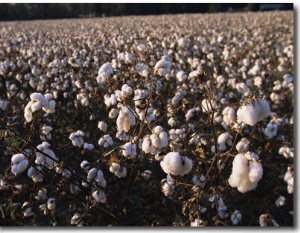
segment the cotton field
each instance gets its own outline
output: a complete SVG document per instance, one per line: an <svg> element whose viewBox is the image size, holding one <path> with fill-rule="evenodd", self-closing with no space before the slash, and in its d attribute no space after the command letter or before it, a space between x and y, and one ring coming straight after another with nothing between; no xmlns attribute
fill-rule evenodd
<svg viewBox="0 0 300 233"><path fill-rule="evenodd" d="M293 226L294 107L294 47L294 16L292 11L271 12L142 16L60 20L0 22L0 226L186 226L191 227L220 226Z"/></svg>

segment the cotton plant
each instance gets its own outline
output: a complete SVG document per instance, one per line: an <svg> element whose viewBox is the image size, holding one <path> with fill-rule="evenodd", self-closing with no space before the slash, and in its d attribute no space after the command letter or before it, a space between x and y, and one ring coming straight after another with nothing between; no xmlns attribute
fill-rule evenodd
<svg viewBox="0 0 300 233"><path fill-rule="evenodd" d="M54 113L55 111L55 107L56 103L55 100L51 99L53 98L53 95L48 93L44 95L43 95L40 93L33 93L30 95L30 99L31 99L25 107L24 114L24 116L27 122L31 122L33 119L33 113L41 109L47 113Z"/></svg>
<svg viewBox="0 0 300 233"><path fill-rule="evenodd" d="M26 158L24 154L20 153L16 154L14 154L11 159L11 165L12 163L11 171L15 176L25 171L28 166L29 162L27 158Z"/></svg>
<svg viewBox="0 0 300 233"><path fill-rule="evenodd" d="M237 120L241 121L247 124L248 125L253 126L258 122L263 120L271 114L269 103L265 100L263 99L254 99L248 103L244 103L237 111Z"/></svg>
<svg viewBox="0 0 300 233"><path fill-rule="evenodd" d="M157 154L161 149L168 146L168 140L169 140L167 132L165 132L161 126L157 126L152 129L153 134L150 135L148 134L144 136L142 144L142 148L141 148L145 153L149 153L153 155Z"/></svg>
<svg viewBox="0 0 300 233"><path fill-rule="evenodd" d="M237 154L234 159L232 163L232 172L228 180L230 186L234 188L236 187L239 192L244 193L252 190L256 188L260 179L262 178L263 172L263 168L259 160L259 156L253 152L247 151L249 152L241 153Z"/></svg>
<svg viewBox="0 0 300 233"><path fill-rule="evenodd" d="M164 156L162 162L161 160L160 165L163 170L166 174L171 174L176 176L178 175L183 176L188 173L191 172L193 165L193 163L191 159L186 156L182 156L177 152L169 152Z"/></svg>
<svg viewBox="0 0 300 233"><path fill-rule="evenodd" d="M80 148L81 147L84 145L84 139L83 141L84 132L80 130L77 131L70 134L69 138L72 142L73 145Z"/></svg>

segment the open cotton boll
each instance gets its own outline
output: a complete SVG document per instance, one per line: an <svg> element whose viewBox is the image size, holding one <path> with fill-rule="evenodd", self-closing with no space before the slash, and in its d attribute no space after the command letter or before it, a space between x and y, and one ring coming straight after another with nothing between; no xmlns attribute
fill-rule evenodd
<svg viewBox="0 0 300 233"><path fill-rule="evenodd" d="M187 81L188 75L183 71L181 70L177 72L176 77L179 82L184 82L186 79Z"/></svg>
<svg viewBox="0 0 300 233"><path fill-rule="evenodd" d="M264 136L265 134L268 138L272 138L277 135L277 132L278 124L277 124L274 122L269 122L266 127L266 128L263 129Z"/></svg>
<svg viewBox="0 0 300 233"><path fill-rule="evenodd" d="M107 62L101 66L98 72L98 76L96 77L97 83L102 84L104 84L107 78L112 74L113 74L113 69L111 65L111 63Z"/></svg>
<svg viewBox="0 0 300 233"><path fill-rule="evenodd" d="M293 158L294 156L294 149L290 147L284 146L282 148L281 146L278 152L279 154L284 156L286 158Z"/></svg>
<svg viewBox="0 0 300 233"><path fill-rule="evenodd" d="M94 149L94 145L93 144L85 143L84 144L84 149L89 150L93 150Z"/></svg>
<svg viewBox="0 0 300 233"><path fill-rule="evenodd" d="M98 184L99 185L104 188L106 187L106 181L103 175L102 169L101 171L100 168L97 172L96 177L94 178L95 180Z"/></svg>
<svg viewBox="0 0 300 233"><path fill-rule="evenodd" d="M125 97L128 97L132 95L133 91L133 90L129 85L125 84L124 84L121 89L121 95Z"/></svg>
<svg viewBox="0 0 300 233"><path fill-rule="evenodd" d="M135 125L136 122L135 117L133 113L133 111L129 106L125 106L121 105L121 106L117 120L117 125L118 131L122 130L126 132L128 132L130 128L130 126Z"/></svg>
<svg viewBox="0 0 300 233"><path fill-rule="evenodd" d="M208 112L212 111L213 108L215 110L219 108L219 107L216 101L214 100L203 99L201 103L203 113L204 112Z"/></svg>
<svg viewBox="0 0 300 233"><path fill-rule="evenodd" d="M98 143L99 145L104 147L105 148L106 148L113 145L113 141L110 135L108 134L105 135L99 139Z"/></svg>
<svg viewBox="0 0 300 233"><path fill-rule="evenodd" d="M92 193L92 197L97 201L95 202L100 202L105 203L106 201L106 197L104 191L100 190L97 190Z"/></svg>
<svg viewBox="0 0 300 233"><path fill-rule="evenodd" d="M223 133L219 135L217 142L218 150L220 151L224 151L228 148L227 147L226 145L230 146L232 145L232 141L233 137L229 134L226 132L227 133Z"/></svg>
<svg viewBox="0 0 300 233"><path fill-rule="evenodd" d="M289 168L288 166L287 171L284 176L284 180L287 184L287 190L289 194L293 193L293 170L290 166Z"/></svg>
<svg viewBox="0 0 300 233"><path fill-rule="evenodd" d="M107 130L107 124L103 121L99 121L98 123L98 127L101 131L106 132Z"/></svg>
<svg viewBox="0 0 300 233"><path fill-rule="evenodd" d="M27 168L29 163L27 159L23 159L25 160L20 161L17 163L13 164L12 169L11 167L11 172L15 175L16 175L23 172Z"/></svg>
<svg viewBox="0 0 300 233"><path fill-rule="evenodd" d="M174 186L174 182L170 181L167 179L162 179L161 184L161 189L165 196L169 196L173 194L175 185Z"/></svg>
<svg viewBox="0 0 300 233"><path fill-rule="evenodd" d="M47 209L52 210L54 210L56 207L56 202L54 198L49 198L47 201Z"/></svg>
<svg viewBox="0 0 300 233"><path fill-rule="evenodd" d="M180 175L182 176L190 172L192 168L192 160L186 157L187 156L182 156L177 152L170 152L166 155L165 155L163 159L160 163L161 166L164 172L168 174L176 175Z"/></svg>
<svg viewBox="0 0 300 233"><path fill-rule="evenodd" d="M249 168L250 170L248 176L249 176L249 180L254 183L254 182L258 182L262 177L263 173L263 169L261 163L254 161L249 161Z"/></svg>
<svg viewBox="0 0 300 233"><path fill-rule="evenodd" d="M239 153L243 152L247 152L249 150L249 146L250 142L247 138L242 138L236 145L236 149Z"/></svg>
<svg viewBox="0 0 300 233"><path fill-rule="evenodd" d="M125 144L122 147L122 152L123 156L124 156L131 159L135 158L136 154L137 156L136 148L136 144L133 144L129 142Z"/></svg>
<svg viewBox="0 0 300 233"><path fill-rule="evenodd" d="M231 216L231 218L230 218L233 225L237 225L239 223L242 218L242 217L241 213L237 210L235 210Z"/></svg>
<svg viewBox="0 0 300 233"><path fill-rule="evenodd" d="M170 69L172 65L170 58L166 55L162 56L161 60L160 60L155 64L154 71L155 74L159 74L160 76L164 76L168 74L170 71Z"/></svg>
<svg viewBox="0 0 300 233"><path fill-rule="evenodd" d="M262 99L256 99L258 100L253 100L253 102L248 103L244 104L238 109L237 114L237 119L247 124L252 126L256 124L257 122L262 120L269 116L271 114L270 107L267 101Z"/></svg>
<svg viewBox="0 0 300 233"><path fill-rule="evenodd" d="M31 107L32 106L32 102L30 102L25 106L24 115L25 119L27 122L31 122L33 118Z"/></svg>
<svg viewBox="0 0 300 233"><path fill-rule="evenodd" d="M247 178L248 176L249 169L248 164L248 159L243 155L245 154L239 153L241 154L237 154L234 159L232 165L232 173L229 178L228 181L231 187L238 187L246 176Z"/></svg>
<svg viewBox="0 0 300 233"><path fill-rule="evenodd" d="M230 125L232 123L236 120L236 112L234 108L227 106L222 112L223 117L223 121L226 125Z"/></svg>
<svg viewBox="0 0 300 233"><path fill-rule="evenodd" d="M26 159L26 158L23 154L19 153L20 154L16 154L12 156L11 161L12 164L16 164Z"/></svg>

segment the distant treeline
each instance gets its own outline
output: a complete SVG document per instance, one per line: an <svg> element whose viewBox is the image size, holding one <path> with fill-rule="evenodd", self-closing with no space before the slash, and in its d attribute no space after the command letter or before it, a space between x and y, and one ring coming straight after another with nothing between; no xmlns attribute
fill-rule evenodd
<svg viewBox="0 0 300 233"><path fill-rule="evenodd" d="M139 15L177 14L184 13L210 13L217 12L240 11L255 11L262 10L261 3L15 3L0 3L0 21L23 20L46 19L73 18L84 17L99 17L116 16ZM269 8L269 10L293 10L293 3L289 3L287 4L275 4ZM268 6L264 8L268 10ZM273 5L271 4L264 4L267 5Z"/></svg>

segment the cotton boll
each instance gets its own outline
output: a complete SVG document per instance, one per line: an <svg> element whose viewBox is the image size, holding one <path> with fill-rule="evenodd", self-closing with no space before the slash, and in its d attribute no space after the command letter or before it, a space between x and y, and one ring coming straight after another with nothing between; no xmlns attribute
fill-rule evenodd
<svg viewBox="0 0 300 233"><path fill-rule="evenodd" d="M113 141L110 135L108 134L106 135L105 135L99 139L98 143L99 145L105 147L103 148L108 148L108 147L113 145Z"/></svg>
<svg viewBox="0 0 300 233"><path fill-rule="evenodd" d="M87 179L92 180L96 177L97 173L97 169L95 168L93 168L89 170L87 175Z"/></svg>
<svg viewBox="0 0 300 233"><path fill-rule="evenodd" d="M103 121L99 121L98 123L98 127L101 131L106 132L107 130L107 124Z"/></svg>
<svg viewBox="0 0 300 233"><path fill-rule="evenodd" d="M281 196L279 196L277 200L275 202L276 206L279 207L285 205L285 197Z"/></svg>
<svg viewBox="0 0 300 233"><path fill-rule="evenodd" d="M97 201L95 202L100 202L104 203L106 202L106 198L105 193L101 190L97 190L92 193L92 197Z"/></svg>
<svg viewBox="0 0 300 233"><path fill-rule="evenodd" d="M259 217L259 223L261 227L265 227L270 226L278 227L279 225L273 218L270 214L261 214Z"/></svg>
<svg viewBox="0 0 300 233"><path fill-rule="evenodd" d="M100 67L100 68L98 72L98 76L96 77L97 83L102 84L104 84L106 80L109 76L113 74L113 69L111 65L112 64L108 62L104 64Z"/></svg>
<svg viewBox="0 0 300 233"><path fill-rule="evenodd" d="M179 156L181 155L177 152L170 152L166 155L165 155L163 159L160 163L161 166L164 172L168 174L179 175L183 176L184 175L190 172L192 168L192 160L188 158L185 156Z"/></svg>
<svg viewBox="0 0 300 233"><path fill-rule="evenodd" d="M26 158L23 154L19 153L20 154L16 154L12 156L11 161L12 164L16 164L26 159Z"/></svg>
<svg viewBox="0 0 300 233"><path fill-rule="evenodd" d="M204 220L200 219L196 219L193 221L191 221L190 226L193 227L202 227L206 226L206 222Z"/></svg>
<svg viewBox="0 0 300 233"><path fill-rule="evenodd" d="M32 114L31 105L32 107L32 102L29 102L26 106L24 111L24 115L25 119L27 122L31 122L33 118Z"/></svg>
<svg viewBox="0 0 300 233"><path fill-rule="evenodd" d="M225 108L222 112L223 118L223 122L228 125L229 125L235 121L236 119L236 114L235 109L232 109L234 108L228 106L228 107Z"/></svg>
<svg viewBox="0 0 300 233"><path fill-rule="evenodd" d="M129 142L127 143L126 144L122 146L122 152L123 156L124 156L131 159L135 158L136 154L137 156L136 148L136 144L133 144Z"/></svg>
<svg viewBox="0 0 300 233"><path fill-rule="evenodd" d="M47 208L50 210L54 210L56 207L56 202L54 198L49 198L47 202Z"/></svg>
<svg viewBox="0 0 300 233"><path fill-rule="evenodd" d="M11 169L11 172L15 175L16 175L23 172L28 166L28 162L29 164L28 160L24 159L26 160L23 160L18 163L13 165Z"/></svg>
<svg viewBox="0 0 300 233"><path fill-rule="evenodd" d="M253 183L257 183L262 177L263 173L263 169L261 163L254 161L249 161L249 168L250 170L248 176L249 176L249 180Z"/></svg>
<svg viewBox="0 0 300 233"><path fill-rule="evenodd" d="M242 138L236 145L236 149L239 153L243 152L247 152L249 150L249 146L250 142L247 138Z"/></svg>
<svg viewBox="0 0 300 233"><path fill-rule="evenodd" d="M162 56L161 60L158 61L155 65L154 69L154 73L160 75L160 76L164 76L168 74L170 71L170 69L172 65L170 58L168 56L164 55L165 56Z"/></svg>
<svg viewBox="0 0 300 233"><path fill-rule="evenodd" d="M213 108L215 110L219 108L219 107L216 101L213 100L203 99L201 103L202 107L202 111L205 112L211 112Z"/></svg>
<svg viewBox="0 0 300 233"><path fill-rule="evenodd" d="M179 82L185 82L183 81L187 80L188 76L187 75L184 71L181 70L177 72L176 77Z"/></svg>
<svg viewBox="0 0 300 233"><path fill-rule="evenodd" d="M39 201L40 200L45 200L46 198L47 193L47 189L45 188L43 188L39 190L37 196L35 196L35 199Z"/></svg>
<svg viewBox="0 0 300 233"><path fill-rule="evenodd" d="M112 108L109 112L109 117L110 119L114 119L114 118L118 117L119 113L119 110L115 108Z"/></svg>
<svg viewBox="0 0 300 233"><path fill-rule="evenodd" d="M235 210L231 216L231 221L233 225L237 225L240 221L242 217L241 213L237 210Z"/></svg>
<svg viewBox="0 0 300 233"><path fill-rule="evenodd" d="M109 167L110 172L114 173L120 170L120 165L118 163L114 162L113 162L110 167L110 169Z"/></svg>
<svg viewBox="0 0 300 233"><path fill-rule="evenodd" d="M240 186L241 183L245 177L248 177L249 168L248 165L248 159L243 155L245 154L239 153L241 154L237 154L234 159L232 165L232 172L228 180L230 186L232 187L236 187Z"/></svg>
<svg viewBox="0 0 300 233"><path fill-rule="evenodd" d="M118 178L122 178L126 177L127 173L127 169L125 167L121 167L119 170L114 173Z"/></svg>
<svg viewBox="0 0 300 233"><path fill-rule="evenodd" d="M227 133L223 133L219 135L217 142L218 150L221 151L225 151L227 147L226 146L226 145L230 146L232 145L232 141L233 137L229 134L226 132Z"/></svg>
<svg viewBox="0 0 300 233"><path fill-rule="evenodd" d="M85 171L87 171L90 167L90 163L87 161L85 160L81 162L80 167Z"/></svg>
<svg viewBox="0 0 300 233"><path fill-rule="evenodd" d="M146 180L149 180L151 176L152 172L153 171L147 170L146 170L142 173L142 177Z"/></svg>
<svg viewBox="0 0 300 233"><path fill-rule="evenodd" d="M237 113L237 119L247 124L252 126L256 124L257 122L262 120L267 117L271 114L269 104L265 100L261 99L256 99L258 100L254 100L254 102L242 105L238 110Z"/></svg>
<svg viewBox="0 0 300 233"><path fill-rule="evenodd" d="M99 169L97 172L96 177L94 178L95 180L98 184L99 185L104 188L106 187L106 180L104 179L103 172Z"/></svg>
<svg viewBox="0 0 300 233"><path fill-rule="evenodd" d="M173 194L175 185L174 184L173 182L169 182L165 179L164 179L160 182L162 183L161 188L161 189L165 196L169 196Z"/></svg>
<svg viewBox="0 0 300 233"><path fill-rule="evenodd" d="M277 135L277 131L278 125L274 122L269 122L265 129L263 129L263 130L264 136L265 134L268 138L272 138Z"/></svg>
<svg viewBox="0 0 300 233"><path fill-rule="evenodd" d="M135 125L136 122L135 117L133 113L133 110L128 106L124 106L122 105L120 109L119 114L117 120L117 125L118 131L123 130L126 132L128 132L130 128L130 126Z"/></svg>
<svg viewBox="0 0 300 233"><path fill-rule="evenodd" d="M279 154L284 156L284 157L288 159L289 158L293 158L294 156L294 149L290 147L284 146L280 148L278 152Z"/></svg>
<svg viewBox="0 0 300 233"><path fill-rule="evenodd" d="M293 169L290 167L288 167L287 171L284 176L284 180L287 184L287 190L289 194L293 193Z"/></svg>

